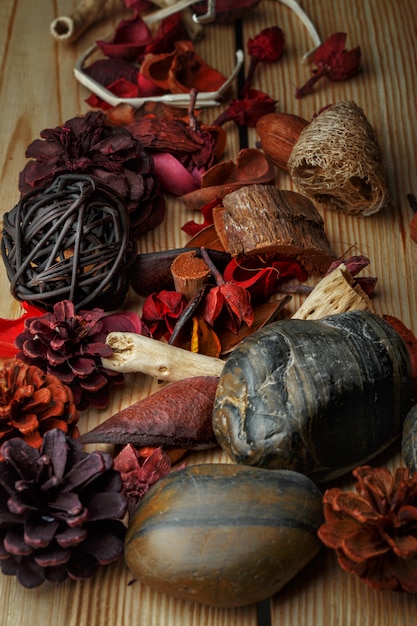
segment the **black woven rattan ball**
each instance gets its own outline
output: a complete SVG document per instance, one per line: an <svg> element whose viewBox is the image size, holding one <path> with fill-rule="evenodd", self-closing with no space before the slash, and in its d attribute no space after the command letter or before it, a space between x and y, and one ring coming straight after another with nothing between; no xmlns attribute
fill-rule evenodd
<svg viewBox="0 0 417 626"><path fill-rule="evenodd" d="M25 195L13 209L4 215L1 250L13 296L18 300L27 301L46 309L51 309L55 303L64 300L71 300L77 310L98 307L108 311L118 308L125 298L129 285L127 269L137 254L136 245L130 236L128 212L122 199L106 186L89 176L66 174L58 176L48 189L37 189Z"/></svg>

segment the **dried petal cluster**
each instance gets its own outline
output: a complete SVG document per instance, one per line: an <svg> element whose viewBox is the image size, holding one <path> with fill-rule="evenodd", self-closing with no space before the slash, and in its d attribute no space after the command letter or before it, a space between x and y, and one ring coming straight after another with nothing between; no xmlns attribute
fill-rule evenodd
<svg viewBox="0 0 417 626"><path fill-rule="evenodd" d="M316 82L323 77L327 77L330 81L341 81L346 80L358 73L360 69L361 55L361 49L359 46L347 51L345 47L347 34L342 32L336 32L325 40L322 45L318 47L314 54L314 61L318 68L313 71L313 75L304 85L296 90L296 98L301 98L313 92L313 88Z"/></svg>
<svg viewBox="0 0 417 626"><path fill-rule="evenodd" d="M318 530L318 535L325 545L336 550L339 563L343 569L357 575L370 586L379 590L400 590L417 593L417 474L410 475L408 468L397 468L393 474L387 469L364 466L355 469L353 473L357 481L355 488L357 493L336 488L328 489L324 495L324 508L325 522Z"/></svg>
<svg viewBox="0 0 417 626"><path fill-rule="evenodd" d="M122 330L147 334L146 328L142 324L137 316L124 313L108 315L101 309L75 312L73 302L63 300L55 305L52 312L25 320L25 330L16 337L16 344L19 350L18 356L25 361L36 365L46 372L55 376L71 388L76 405L80 410L85 408L90 404L98 408L104 408L108 403L111 383L120 383L123 379L123 374L112 372L101 365L101 357L109 357L113 350L104 342L109 331Z"/></svg>
<svg viewBox="0 0 417 626"><path fill-rule="evenodd" d="M140 234L159 225L164 217L165 207L164 197L160 194L156 176L154 172L152 159L146 152L139 141L125 128L106 126L104 112L88 112L85 116L74 117L58 127L41 131L41 139L34 140L27 148L26 155L30 160L20 174L19 181L19 188L23 195L35 188L47 187L58 174L81 173L91 175L114 190L126 203L129 213L132 233Z"/></svg>
<svg viewBox="0 0 417 626"><path fill-rule="evenodd" d="M61 582L69 577L77 580L91 578L99 564L107 564L122 556L125 527L120 520L126 512L126 499L121 493L121 475L114 469L111 456L101 451L84 452L80 443L68 437L59 429L54 429L45 434L41 449L36 450L20 439L15 438L3 444L1 451L4 458L0 465L0 563L3 574L14 575L23 586L31 588L41 585L44 581Z"/></svg>
<svg viewBox="0 0 417 626"><path fill-rule="evenodd" d="M56 428L73 435L77 434L76 425L79 415L73 400L72 392L59 378L51 374L47 374L35 365L29 365L18 359L9 359L0 371L0 443L19 436L23 439L32 447L39 448L42 443L42 438L47 431Z"/></svg>

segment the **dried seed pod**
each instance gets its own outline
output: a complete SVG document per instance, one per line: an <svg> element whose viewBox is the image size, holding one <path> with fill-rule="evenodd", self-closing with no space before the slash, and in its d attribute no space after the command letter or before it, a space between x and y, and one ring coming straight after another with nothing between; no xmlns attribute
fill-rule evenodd
<svg viewBox="0 0 417 626"><path fill-rule="evenodd" d="M278 591L318 553L320 547L316 532L322 521L322 502L321 493L315 484L306 476L290 471L272 471L229 464L204 464L181 469L158 481L142 500L127 531L125 546L125 558L128 566L137 578L159 591L184 599L210 605L227 607L248 605L269 597Z"/></svg>
<svg viewBox="0 0 417 626"><path fill-rule="evenodd" d="M389 196L386 180L386 174L381 150L374 130L367 119L363 110L353 102L342 101L325 109L301 132L288 160L288 170L297 189L311 199L318 208L339 210L347 214L367 216L377 212L388 204Z"/></svg>
<svg viewBox="0 0 417 626"><path fill-rule="evenodd" d="M256 129L260 139L262 149L272 162L278 167L287 171L287 163L292 150L299 137L301 132L308 124L307 120L296 115L284 113L270 113L260 118L256 125Z"/></svg>
<svg viewBox="0 0 417 626"><path fill-rule="evenodd" d="M235 462L277 469L284 468L302 472L318 480L327 480L342 474L370 459L400 436L402 425L412 401L411 363L408 350L400 335L382 318L368 311L351 311L317 320L290 319L275 322L245 339L231 354L225 364L217 388L213 410L213 427L217 440Z"/></svg>

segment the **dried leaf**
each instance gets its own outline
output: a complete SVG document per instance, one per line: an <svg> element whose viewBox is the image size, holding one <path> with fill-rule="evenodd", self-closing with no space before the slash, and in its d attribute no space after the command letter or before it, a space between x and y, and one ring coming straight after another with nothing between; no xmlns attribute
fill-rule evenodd
<svg viewBox="0 0 417 626"><path fill-rule="evenodd" d="M275 178L276 172L274 167L262 151L255 148L247 148L240 151L235 163L231 161L222 162L213 166L202 175L201 189L189 193L182 197L182 199L189 209L199 209L207 203L216 198L222 198L227 194L245 185L257 183L270 183Z"/></svg>
<svg viewBox="0 0 417 626"><path fill-rule="evenodd" d="M217 387L218 377L204 376L187 379L172 383L159 391L117 413L95 428L79 438L84 443L97 443L132 444L138 446L162 446L167 448L204 449L214 447L217 443L213 432L211 419L214 397Z"/></svg>

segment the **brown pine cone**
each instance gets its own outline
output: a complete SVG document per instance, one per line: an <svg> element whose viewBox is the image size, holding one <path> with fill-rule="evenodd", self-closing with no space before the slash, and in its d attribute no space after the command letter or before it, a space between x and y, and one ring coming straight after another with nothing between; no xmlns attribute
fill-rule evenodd
<svg viewBox="0 0 417 626"><path fill-rule="evenodd" d="M365 466L354 469L353 474L357 480L356 493L338 488L332 488L326 491L323 497L325 522L318 530L318 535L326 546L335 549L340 566L347 571L357 575L372 588L380 590L393 590L417 593L417 473L410 475L408 468L397 468L393 474L387 469Z"/></svg>
<svg viewBox="0 0 417 626"><path fill-rule="evenodd" d="M46 433L40 450L36 450L18 437L4 443L1 449L4 461L0 463L0 564L3 574L14 575L23 586L30 588L41 585L44 581L61 582L69 577L75 580L91 578L99 565L104 565L116 560L122 555L125 527L121 520L126 512L126 499L121 493L121 480L119 472L113 469L112 457L103 451L84 452L81 443L66 436L60 429L53 429Z"/></svg>
<svg viewBox="0 0 417 626"><path fill-rule="evenodd" d="M64 432L75 436L79 435L76 426L79 417L79 413L74 403L71 389L55 376L44 372L37 366L27 364L16 358L6 361L0 372L0 443L15 437L21 437L31 446L37 448L41 446L44 433L53 428L59 428Z"/></svg>

